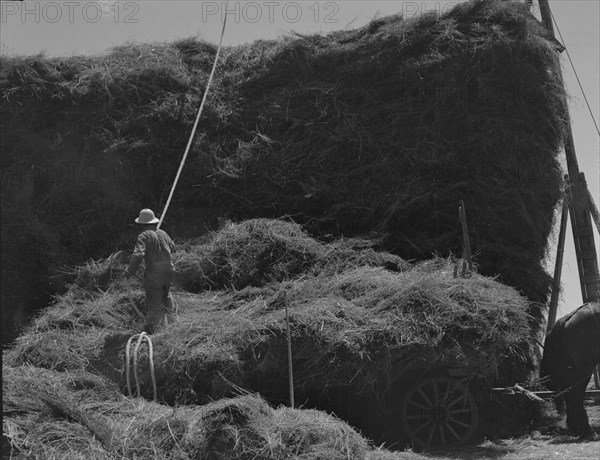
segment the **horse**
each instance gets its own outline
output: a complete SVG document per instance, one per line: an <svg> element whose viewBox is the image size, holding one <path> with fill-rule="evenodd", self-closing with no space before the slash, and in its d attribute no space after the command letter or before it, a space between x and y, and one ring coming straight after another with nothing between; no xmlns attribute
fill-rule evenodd
<svg viewBox="0 0 600 460"><path fill-rule="evenodd" d="M567 425L570 430L583 439L596 437L590 425L583 403L586 389L596 365L600 363L600 303L590 301L569 314L559 319L546 337L541 366L541 377L549 377L547 385L549 390L561 393L555 400L559 408L566 402L567 414Z"/></svg>

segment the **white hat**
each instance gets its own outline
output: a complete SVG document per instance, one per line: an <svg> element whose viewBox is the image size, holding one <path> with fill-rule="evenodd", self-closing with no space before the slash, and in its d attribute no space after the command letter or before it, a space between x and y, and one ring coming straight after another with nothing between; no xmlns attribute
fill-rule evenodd
<svg viewBox="0 0 600 460"><path fill-rule="evenodd" d="M151 209L145 208L147 209L142 209L139 214L139 217L135 219L135 222L139 224L154 224L159 222L159 219L155 217L154 213Z"/></svg>

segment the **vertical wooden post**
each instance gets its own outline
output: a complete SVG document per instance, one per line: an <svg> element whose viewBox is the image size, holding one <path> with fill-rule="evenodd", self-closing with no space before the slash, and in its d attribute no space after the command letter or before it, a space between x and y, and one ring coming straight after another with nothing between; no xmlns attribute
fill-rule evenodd
<svg viewBox="0 0 600 460"><path fill-rule="evenodd" d="M293 368L292 361L292 354L291 337L288 304L287 291L283 291L285 309L286 323L287 342L288 360L288 370L289 384L290 406L293 409L295 405L294 396Z"/></svg>
<svg viewBox="0 0 600 460"><path fill-rule="evenodd" d="M560 286L562 273L562 268L564 257L564 248L566 236L566 231L568 215L568 198L566 195L563 200L558 240L557 245L557 253L555 263L553 287L552 290L547 323L546 336L550 332L556 320L557 308L560 290Z"/></svg>
<svg viewBox="0 0 600 460"><path fill-rule="evenodd" d="M464 265L466 261L468 269L468 273L472 273L473 269L472 264L472 259L470 242L464 201L460 199L459 212L459 219L461 223L462 228L463 242L463 247L462 252L463 264L462 277L466 276L467 271Z"/></svg>

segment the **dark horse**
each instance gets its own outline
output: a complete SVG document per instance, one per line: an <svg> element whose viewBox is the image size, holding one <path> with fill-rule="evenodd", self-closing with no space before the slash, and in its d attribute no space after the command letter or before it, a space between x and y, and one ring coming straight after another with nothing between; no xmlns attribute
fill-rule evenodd
<svg viewBox="0 0 600 460"><path fill-rule="evenodd" d="M541 368L541 377L550 376L548 388L553 391L560 392L565 391L562 398L567 408L567 426L577 435L583 438L593 437L594 433L589 424L588 417L583 404L584 395L595 366L600 363L600 303L592 302L583 305L573 312L559 319L546 338Z"/></svg>

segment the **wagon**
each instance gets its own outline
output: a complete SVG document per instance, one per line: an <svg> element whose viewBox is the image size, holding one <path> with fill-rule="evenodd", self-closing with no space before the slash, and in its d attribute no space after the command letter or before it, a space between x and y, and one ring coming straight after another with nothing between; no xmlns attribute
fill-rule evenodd
<svg viewBox="0 0 600 460"><path fill-rule="evenodd" d="M333 412L347 420L377 442L392 446L411 445L418 449L429 450L448 448L468 443L481 427L488 403L492 401L491 392L478 383L476 379L469 378L462 369L438 369L432 373L423 375L419 378L395 383L388 397L381 401L370 399L357 399L350 394L340 396L344 389L338 387L329 389L328 404L321 401L317 404L320 408Z"/></svg>
<svg viewBox="0 0 600 460"><path fill-rule="evenodd" d="M480 429L485 415L489 418L506 418L506 424L512 421L501 401L506 397L522 395L531 404L526 414L533 417L533 406L536 403L553 401L561 393L552 391L531 391L518 384L508 387L481 388L455 370L447 374L420 379L413 383L403 392L399 412L395 410L395 415L399 416L403 433L414 446L427 450L451 447L469 442ZM600 389L585 391L586 399L600 399ZM523 421L523 417L517 416L517 421ZM512 410L522 410L513 406ZM486 406L484 411L482 406ZM516 404L512 405L522 407Z"/></svg>

